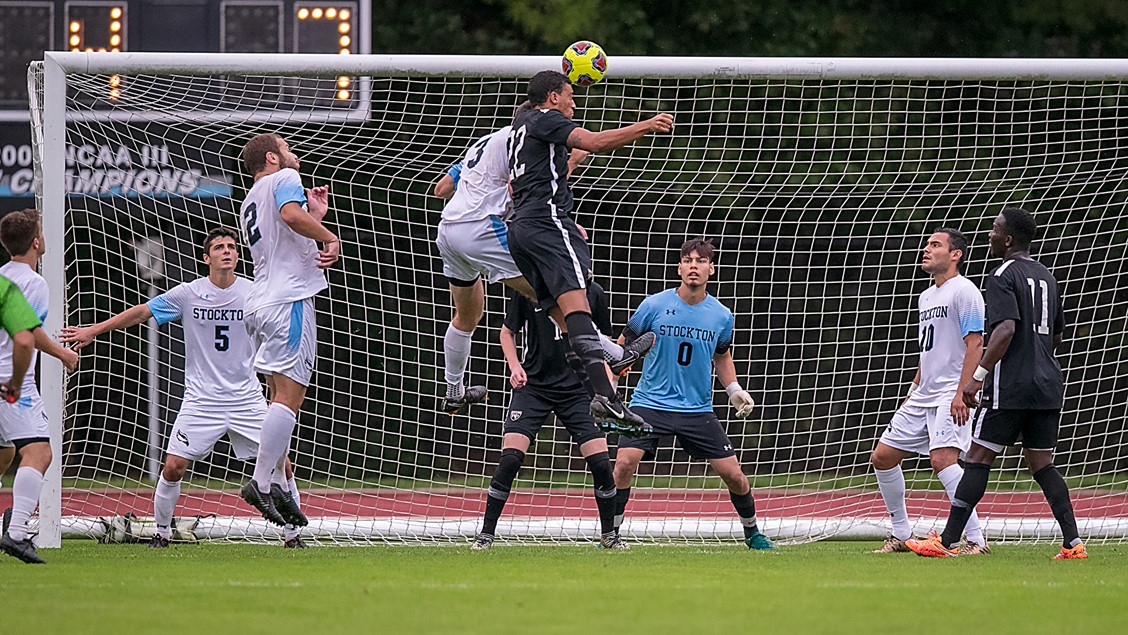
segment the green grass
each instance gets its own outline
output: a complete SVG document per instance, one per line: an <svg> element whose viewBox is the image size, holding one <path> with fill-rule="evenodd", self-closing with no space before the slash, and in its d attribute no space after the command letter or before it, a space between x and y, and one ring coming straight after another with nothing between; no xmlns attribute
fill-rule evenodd
<svg viewBox="0 0 1128 635"><path fill-rule="evenodd" d="M868 553L878 543L832 542L785 548L773 553L750 552L741 546L636 546L629 552L603 552L590 547L498 546L488 553L472 553L465 547L396 547L318 548L295 552L268 545L178 545L168 551L150 551L139 545L102 545L84 541L66 541L62 550L43 550L48 566L31 567L6 558L0 561L0 593L4 606L4 633L68 633L177 632L210 633L524 633L898 633L1128 633L1128 545L1092 546L1090 561L1050 562L1056 546L995 546L992 556L933 561L909 554L875 555Z"/></svg>

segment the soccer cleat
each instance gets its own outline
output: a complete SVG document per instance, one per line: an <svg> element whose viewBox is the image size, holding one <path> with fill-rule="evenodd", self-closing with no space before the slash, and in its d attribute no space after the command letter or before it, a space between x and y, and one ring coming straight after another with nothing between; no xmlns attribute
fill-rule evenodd
<svg viewBox="0 0 1128 635"><path fill-rule="evenodd" d="M494 541L494 536L489 534L482 533L477 536L474 543L471 545L471 549L475 551L485 551L491 549Z"/></svg>
<svg viewBox="0 0 1128 635"><path fill-rule="evenodd" d="M955 557L959 555L959 550L945 547L942 543L939 535L934 531L928 534L924 539L915 539L911 538L905 541L905 545L912 551L918 555L925 557L935 557L940 558Z"/></svg>
<svg viewBox="0 0 1128 635"><path fill-rule="evenodd" d="M11 523L13 509L10 507L3 512L2 519L2 524L0 524L0 535L6 534Z"/></svg>
<svg viewBox="0 0 1128 635"><path fill-rule="evenodd" d="M295 536L285 540L283 547L286 549L305 549L310 547L302 540L300 536Z"/></svg>
<svg viewBox="0 0 1128 635"><path fill-rule="evenodd" d="M28 564L45 564L45 561L40 558L30 538L27 538L21 541L15 541L5 532L0 540L0 551L16 558Z"/></svg>
<svg viewBox="0 0 1128 635"><path fill-rule="evenodd" d="M987 555L991 553L987 544L981 544L969 540L959 548L958 553L960 556L981 555Z"/></svg>
<svg viewBox="0 0 1128 635"><path fill-rule="evenodd" d="M601 535L600 541L597 545L597 549L616 550L629 550L630 546L623 539L620 535L610 531L609 533Z"/></svg>
<svg viewBox="0 0 1128 635"><path fill-rule="evenodd" d="M1070 548L1063 547L1058 554L1052 557L1052 560L1081 559L1087 559L1087 552L1084 543L1080 543L1075 546Z"/></svg>
<svg viewBox="0 0 1128 635"><path fill-rule="evenodd" d="M884 540L883 546L871 552L874 553L883 554L888 553L907 553L912 551L907 546L905 540L901 540L891 535Z"/></svg>
<svg viewBox="0 0 1128 635"><path fill-rule="evenodd" d="M273 500L274 506L284 519L286 523L299 527L303 527L308 525L308 519L301 511L299 506L294 500L292 494L289 490L282 488L278 483L271 483L270 496Z"/></svg>
<svg viewBox="0 0 1128 635"><path fill-rule="evenodd" d="M627 437L640 437L653 433L653 428L640 417L627 408L617 396L612 400L602 395L597 394L592 400L590 406L591 413L600 429L606 433L615 432Z"/></svg>
<svg viewBox="0 0 1128 635"><path fill-rule="evenodd" d="M169 538L164 537L159 534L155 534L150 540L148 544L148 549L164 549L169 548L170 542Z"/></svg>
<svg viewBox="0 0 1128 635"><path fill-rule="evenodd" d="M243 486L240 493L244 501L256 508L261 513L263 518L275 525L284 526L287 522L275 506L272 495L263 495L258 488L256 482L252 479Z"/></svg>
<svg viewBox="0 0 1128 635"><path fill-rule="evenodd" d="M760 532L757 532L751 536L745 539L744 542L750 550L772 550L777 548L768 537Z"/></svg>
<svg viewBox="0 0 1128 635"><path fill-rule="evenodd" d="M608 363L613 374L617 376L623 376L630 370L632 366L646 355L656 342L656 334L648 331L631 342L623 346L623 355L619 360Z"/></svg>
<svg viewBox="0 0 1128 635"><path fill-rule="evenodd" d="M442 408L445 413L451 416L461 413L467 406L488 401L488 392L485 386L470 386L465 389L461 398L454 398L448 397L444 399Z"/></svg>

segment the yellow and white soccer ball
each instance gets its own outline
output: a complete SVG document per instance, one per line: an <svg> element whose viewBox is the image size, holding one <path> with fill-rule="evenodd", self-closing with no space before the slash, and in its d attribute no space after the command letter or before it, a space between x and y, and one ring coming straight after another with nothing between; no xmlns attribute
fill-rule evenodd
<svg viewBox="0 0 1128 635"><path fill-rule="evenodd" d="M579 41L569 46L564 52L562 62L562 69L573 84L584 86L592 85L602 80L607 70L607 56L599 45L589 41Z"/></svg>

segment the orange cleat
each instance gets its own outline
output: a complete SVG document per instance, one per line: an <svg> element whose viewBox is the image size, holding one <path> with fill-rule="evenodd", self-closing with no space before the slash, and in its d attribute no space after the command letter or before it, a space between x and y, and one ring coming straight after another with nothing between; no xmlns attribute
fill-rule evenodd
<svg viewBox="0 0 1128 635"><path fill-rule="evenodd" d="M1087 559L1087 552L1084 543L1080 543L1071 548L1062 548L1058 554L1052 557L1053 560L1080 559Z"/></svg>
<svg viewBox="0 0 1128 635"><path fill-rule="evenodd" d="M905 542L905 546L918 555L925 557L935 557L940 558L957 557L959 554L958 548L950 549L944 546L939 535L934 531L928 534L924 539L910 539Z"/></svg>

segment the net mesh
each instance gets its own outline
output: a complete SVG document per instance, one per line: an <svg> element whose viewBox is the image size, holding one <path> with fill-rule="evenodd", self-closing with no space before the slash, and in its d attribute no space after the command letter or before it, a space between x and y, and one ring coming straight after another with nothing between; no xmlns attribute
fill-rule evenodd
<svg viewBox="0 0 1128 635"><path fill-rule="evenodd" d="M710 236L718 246L718 268L710 291L737 315L733 352L738 374L759 404L749 420L734 419L718 386L717 409L750 479L762 527L777 538L804 540L837 535L883 535L886 515L869 466L869 454L912 378L916 363L916 298L931 282L918 266L923 239L940 225L958 227L973 240L964 273L982 289L987 270L986 233L1004 204L1020 204L1035 212L1041 229L1034 253L1063 284L1068 331L1058 355L1067 374L1057 462L1070 485L1083 536L1119 540L1128 532L1128 457L1122 423L1126 393L1125 276L1128 87L1123 82L690 80L614 78L578 94L577 120L590 130L609 129L664 111L676 115L675 135L650 137L605 156L592 156L573 181L577 221L590 230L596 279L608 290L614 323L620 328L643 297L675 285L677 248L688 236ZM236 160L244 140L267 129L281 133L300 156L306 185L330 185L330 224L344 241L341 262L329 271L330 290L317 298L320 357L291 451L312 535L327 541L458 541L477 531L490 472L498 459L509 383L498 340L505 293L489 288L486 315L474 339L468 379L491 388L490 404L453 418L440 414L442 336L452 312L434 238L441 208L430 187L476 138L508 123L524 91L523 78L372 77L368 115L341 122L282 92L263 100L261 90L289 83L259 76L70 75L68 81L66 236L46 239L66 252L66 324L90 325L206 272L197 247L209 227L238 225L234 212L250 184ZM68 378L65 399L62 512L71 531L101 536L113 515L151 515L154 449L150 447L150 384L156 387L155 419L162 449L182 395L183 344L176 324L158 330L156 377L149 375L148 325L108 334L86 350L80 371ZM705 465L666 443L635 480L624 532L635 539L710 541L741 535L724 486ZM506 540L577 540L596 535L596 513L585 465L564 430L549 425L530 451L498 530ZM250 472L222 440L209 459L191 466L176 515L203 516L196 533L211 540L276 537L236 494ZM1013 449L1000 459L980 511L992 539L1049 540L1058 532L1041 493ZM919 532L939 526L948 506L926 458L906 461L909 512ZM159 246L160 272L138 266L137 245L147 239ZM338 78L305 79L300 84L331 103ZM251 103L255 110L231 110L231 103Z"/></svg>

